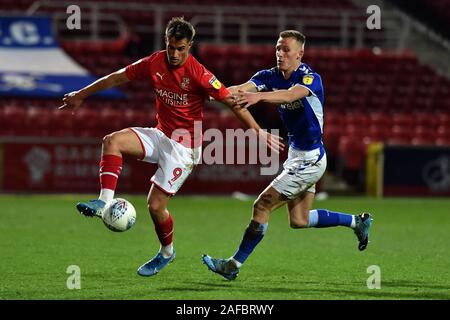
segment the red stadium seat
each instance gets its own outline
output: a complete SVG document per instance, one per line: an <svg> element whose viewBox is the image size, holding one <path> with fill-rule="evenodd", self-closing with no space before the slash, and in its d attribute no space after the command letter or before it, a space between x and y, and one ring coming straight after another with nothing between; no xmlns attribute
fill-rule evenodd
<svg viewBox="0 0 450 320"><path fill-rule="evenodd" d="M342 136L339 141L338 150L338 154L341 159L343 159L344 164L344 168L358 170L362 168L364 163L365 146L359 137L351 136Z"/></svg>
<svg viewBox="0 0 450 320"><path fill-rule="evenodd" d="M2 131L4 135L13 135L20 134L21 131L23 131L26 125L23 120L26 119L26 109L20 106L16 105L8 105L3 108L2 117L3 118Z"/></svg>
<svg viewBox="0 0 450 320"><path fill-rule="evenodd" d="M50 130L50 134L54 136L71 136L69 137L77 136L75 130L76 124L74 120L75 116L71 112L63 110L54 109L51 113Z"/></svg>
<svg viewBox="0 0 450 320"><path fill-rule="evenodd" d="M433 117L437 119L437 125L441 126L450 127L450 107L445 114L445 112L441 112L437 113L435 117Z"/></svg>
<svg viewBox="0 0 450 320"><path fill-rule="evenodd" d="M412 114L400 113L394 113L392 116L392 124L395 126L403 127L407 127L411 128L413 124L414 121L412 116L410 115Z"/></svg>
<svg viewBox="0 0 450 320"><path fill-rule="evenodd" d="M392 120L389 114L384 113L380 112L371 112L369 115L369 120L371 125L383 128L391 126L392 122Z"/></svg>
<svg viewBox="0 0 450 320"><path fill-rule="evenodd" d="M435 145L440 146L450 146L450 137L438 137L434 142Z"/></svg>
<svg viewBox="0 0 450 320"><path fill-rule="evenodd" d="M376 141L380 142L384 141L387 137L388 133L387 126L384 126L372 124L366 128L365 133L372 141Z"/></svg>
<svg viewBox="0 0 450 320"><path fill-rule="evenodd" d="M327 153L333 156L337 155L339 139L343 132L343 126L340 124L330 122L324 126L323 140L326 147Z"/></svg>
<svg viewBox="0 0 450 320"><path fill-rule="evenodd" d="M344 118L348 126L349 125L353 125L359 127L365 127L369 124L371 119L370 118L367 114L360 111L356 111L358 112L350 112L345 114L345 118Z"/></svg>
<svg viewBox="0 0 450 320"><path fill-rule="evenodd" d="M435 144L435 140L431 140L423 137L413 137L411 140L411 144L414 145L433 145Z"/></svg>
<svg viewBox="0 0 450 320"><path fill-rule="evenodd" d="M77 126L80 131L80 135L86 137L98 137L97 131L97 127L99 126L100 117L100 113L91 106L85 106L77 111L74 116L74 121L78 124Z"/></svg>
<svg viewBox="0 0 450 320"><path fill-rule="evenodd" d="M28 107L26 116L25 121L25 125L22 134L29 136L48 136L50 133L49 129L51 121L51 115L52 117L51 109L44 107Z"/></svg>
<svg viewBox="0 0 450 320"><path fill-rule="evenodd" d="M439 121L439 116L437 117L434 115L430 115L430 113L422 112L416 112L413 114L414 120L414 124L417 126L422 126L430 128L434 128L438 125Z"/></svg>
<svg viewBox="0 0 450 320"><path fill-rule="evenodd" d="M330 110L324 114L324 126L331 125L343 126L345 122L345 116L344 114L339 112L335 112L331 110Z"/></svg>
<svg viewBox="0 0 450 320"><path fill-rule="evenodd" d="M441 125L437 128L436 132L436 136L442 138L446 138L450 137L450 128L449 126Z"/></svg>

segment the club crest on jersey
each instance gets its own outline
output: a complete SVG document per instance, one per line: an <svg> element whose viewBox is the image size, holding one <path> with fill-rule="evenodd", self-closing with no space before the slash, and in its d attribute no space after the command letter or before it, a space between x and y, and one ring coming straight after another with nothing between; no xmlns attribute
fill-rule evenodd
<svg viewBox="0 0 450 320"><path fill-rule="evenodd" d="M209 82L214 88L218 90L220 89L222 85L220 81L214 76L212 76L210 80L209 81Z"/></svg>
<svg viewBox="0 0 450 320"><path fill-rule="evenodd" d="M187 77L183 77L182 81L180 85L183 89L187 90L189 86L190 82L190 79Z"/></svg>
<svg viewBox="0 0 450 320"><path fill-rule="evenodd" d="M311 85L313 83L314 77L314 76L309 74L302 77L304 78L302 80L303 84L307 85Z"/></svg>

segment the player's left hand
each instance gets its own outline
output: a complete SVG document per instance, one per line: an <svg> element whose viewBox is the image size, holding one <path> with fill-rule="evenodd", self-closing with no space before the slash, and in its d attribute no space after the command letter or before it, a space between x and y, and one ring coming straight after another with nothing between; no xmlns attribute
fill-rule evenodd
<svg viewBox="0 0 450 320"><path fill-rule="evenodd" d="M244 108L247 108L255 104L260 101L259 94L257 93L250 92L246 92L239 90L238 93L234 94L233 97L235 102L239 105Z"/></svg>
<svg viewBox="0 0 450 320"><path fill-rule="evenodd" d="M73 114L75 113L76 109L78 109L83 102L84 98L80 97L81 95L79 91L76 91L65 94L62 100L64 104L57 109L63 110L61 109L71 109Z"/></svg>

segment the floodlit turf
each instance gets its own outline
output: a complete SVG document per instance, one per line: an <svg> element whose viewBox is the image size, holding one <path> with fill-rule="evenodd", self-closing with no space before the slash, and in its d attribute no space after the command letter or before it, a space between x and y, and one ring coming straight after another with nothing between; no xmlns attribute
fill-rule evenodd
<svg viewBox="0 0 450 320"><path fill-rule="evenodd" d="M137 223L131 230L123 233L115 233L108 230L99 219L85 218L76 212L75 205L77 201L90 199L90 196L51 196L47 195L25 196L1 195L0 251L0 299L253 299L278 299L287 300L310 299L450 299L450 231L450 199L404 199L336 198L315 202L315 207L353 213L367 210L373 213L375 219L371 234L371 242L365 252L359 252L353 231L345 227L295 230L289 228L285 208L273 213L266 236L243 267L236 281L228 281L209 271L201 261L202 252L215 257L229 257L234 253L251 215L251 201L241 201L226 197L175 197L169 205L175 221L175 236L176 260L154 277L142 278L136 274L137 268L157 252L159 246L150 218L146 212L145 196L124 196L135 205L138 212ZM79 266L81 274L81 289L68 290L66 269L72 265ZM374 274L366 272L372 265L379 266L381 273L381 289L367 289L367 278Z"/></svg>

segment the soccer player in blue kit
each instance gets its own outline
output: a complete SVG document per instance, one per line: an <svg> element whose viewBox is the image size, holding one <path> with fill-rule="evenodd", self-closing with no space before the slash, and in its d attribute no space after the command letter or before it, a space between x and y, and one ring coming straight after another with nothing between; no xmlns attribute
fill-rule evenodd
<svg viewBox="0 0 450 320"><path fill-rule="evenodd" d="M372 217L366 212L356 215L320 209L311 210L314 198L316 182L321 178L325 171L327 163L326 154L322 140L324 92L321 77L306 64L301 62L304 51L305 36L297 30L286 30L280 33L276 46L277 67L257 72L248 82L228 88L234 95L237 103L246 108L261 101L279 105L281 118L288 131L289 146L288 159L284 162L282 171L259 196L254 203L252 220L246 229L236 253L230 259L216 259L204 254L203 261L210 270L221 275L228 280L235 280L241 267L257 245L263 238L267 229L270 213L287 203L290 227L295 228L320 228L342 226L352 228L358 240L358 248L361 252L367 247Z"/></svg>

